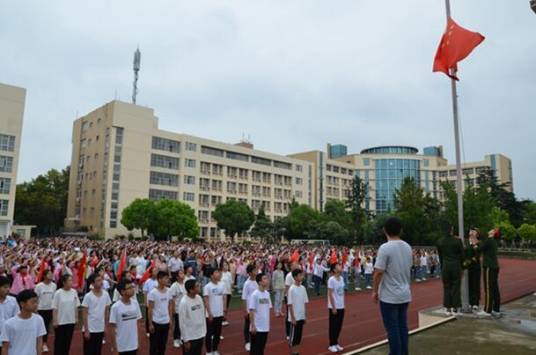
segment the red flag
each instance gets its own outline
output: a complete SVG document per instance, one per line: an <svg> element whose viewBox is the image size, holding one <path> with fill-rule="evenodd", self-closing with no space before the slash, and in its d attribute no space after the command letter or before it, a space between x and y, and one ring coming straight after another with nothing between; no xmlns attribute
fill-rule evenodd
<svg viewBox="0 0 536 355"><path fill-rule="evenodd" d="M146 281L151 277L152 269L153 269L155 265L155 261L153 260L152 260L150 265L147 269L142 276L142 277L139 282L140 285L143 285L145 281Z"/></svg>
<svg viewBox="0 0 536 355"><path fill-rule="evenodd" d="M448 18L447 27L445 32L442 36L440 43L435 56L433 67L433 72L442 72L455 80L459 80L455 75L451 75L449 69L457 69L457 63L467 57L467 56L486 38L479 33L470 31L460 26L451 18Z"/></svg>
<svg viewBox="0 0 536 355"><path fill-rule="evenodd" d="M80 288L83 288L84 283L86 266L87 262L87 256L85 252L84 252L81 260L80 261L80 265L79 265L77 277L78 277L78 284Z"/></svg>
<svg viewBox="0 0 536 355"><path fill-rule="evenodd" d="M343 252L342 259L342 263L343 265L346 264L348 258L348 254L346 250Z"/></svg>
<svg viewBox="0 0 536 355"><path fill-rule="evenodd" d="M120 262L118 268L117 278L119 283L121 280L123 271L125 270L126 266L127 259L126 248L124 248L121 255Z"/></svg>
<svg viewBox="0 0 536 355"><path fill-rule="evenodd" d="M41 281L48 266L48 264L45 260L44 257L43 260L41 262L39 272L36 279L36 283L42 282Z"/></svg>
<svg viewBox="0 0 536 355"><path fill-rule="evenodd" d="M291 258L291 262L298 262L300 257L300 255L298 249L296 249L292 255Z"/></svg>
<svg viewBox="0 0 536 355"><path fill-rule="evenodd" d="M338 261L337 253L335 249L333 249L330 257L330 264L332 264L332 265L337 263Z"/></svg>

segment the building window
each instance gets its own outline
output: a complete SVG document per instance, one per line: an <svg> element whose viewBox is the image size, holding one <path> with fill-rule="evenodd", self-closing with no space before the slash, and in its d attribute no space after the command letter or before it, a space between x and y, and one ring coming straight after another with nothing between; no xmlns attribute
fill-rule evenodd
<svg viewBox="0 0 536 355"><path fill-rule="evenodd" d="M303 183L303 179L301 178L296 177L295 180L296 185L302 185Z"/></svg>
<svg viewBox="0 0 536 355"><path fill-rule="evenodd" d="M295 165L296 171L301 172L303 171L303 166L298 164Z"/></svg>
<svg viewBox="0 0 536 355"><path fill-rule="evenodd" d="M156 154L151 154L151 166L156 167L160 167L168 169L172 169L177 170L179 167L179 159L174 157L170 157Z"/></svg>
<svg viewBox="0 0 536 355"><path fill-rule="evenodd" d="M429 161L428 159L424 159L423 162L423 166L425 167L429 167Z"/></svg>
<svg viewBox="0 0 536 355"><path fill-rule="evenodd" d="M15 136L9 135L0 134L0 150L5 151L13 152L15 147Z"/></svg>
<svg viewBox="0 0 536 355"><path fill-rule="evenodd" d="M214 156L223 157L224 155L224 151L220 149L204 146L201 147L201 152L204 154L212 155Z"/></svg>
<svg viewBox="0 0 536 355"><path fill-rule="evenodd" d="M151 171L150 176L150 183L152 184L161 185L174 186L178 186L178 182L179 176L175 174L171 174L158 172Z"/></svg>
<svg viewBox="0 0 536 355"><path fill-rule="evenodd" d="M195 194L191 192L184 192L183 195L183 200L188 201L194 201L195 199Z"/></svg>
<svg viewBox="0 0 536 355"><path fill-rule="evenodd" d="M8 208L9 200L2 200L4 199L0 200L0 216L7 216L8 212Z"/></svg>
<svg viewBox="0 0 536 355"><path fill-rule="evenodd" d="M249 162L249 156L247 155L242 154L228 151L226 151L226 156L228 159L232 159L237 160Z"/></svg>
<svg viewBox="0 0 536 355"><path fill-rule="evenodd" d="M8 173L12 172L13 164L13 158L8 156L1 156L0 154L0 172L8 172Z"/></svg>
<svg viewBox="0 0 536 355"><path fill-rule="evenodd" d="M194 168L196 167L196 160L190 159L185 159L185 167Z"/></svg>
<svg viewBox="0 0 536 355"><path fill-rule="evenodd" d="M171 200L177 200L178 194L176 191L170 191L154 189L150 189L149 192L149 199L154 200L168 199Z"/></svg>
<svg viewBox="0 0 536 355"><path fill-rule="evenodd" d="M117 220L110 220L110 228L117 228Z"/></svg>
<svg viewBox="0 0 536 355"><path fill-rule="evenodd" d="M116 127L116 137L115 144L120 145L122 145L123 141L123 139L124 129L121 127ZM89 145L91 140L89 140L88 145Z"/></svg>
<svg viewBox="0 0 536 355"><path fill-rule="evenodd" d="M185 144L186 150L191 151L196 151L197 149L197 144L195 143L190 142L186 142Z"/></svg>
<svg viewBox="0 0 536 355"><path fill-rule="evenodd" d="M273 164L274 166L275 167L290 170L292 169L292 164L284 162L276 161L274 160Z"/></svg>
<svg viewBox="0 0 536 355"><path fill-rule="evenodd" d="M185 175L184 178L184 182L185 184L194 185L195 183L195 177L193 176Z"/></svg>
<svg viewBox="0 0 536 355"><path fill-rule="evenodd" d="M254 163L269 166L271 166L271 160L259 157L253 156L251 158L251 162Z"/></svg>
<svg viewBox="0 0 536 355"><path fill-rule="evenodd" d="M369 166L370 164L370 159L368 158L364 158L363 161L363 165L365 166Z"/></svg>
<svg viewBox="0 0 536 355"><path fill-rule="evenodd" d="M168 139L159 137L152 137L152 149L162 150L170 152L177 153L180 151L180 142L173 140Z"/></svg>
<svg viewBox="0 0 536 355"><path fill-rule="evenodd" d="M0 194L9 194L10 190L11 179L7 178L0 178Z"/></svg>

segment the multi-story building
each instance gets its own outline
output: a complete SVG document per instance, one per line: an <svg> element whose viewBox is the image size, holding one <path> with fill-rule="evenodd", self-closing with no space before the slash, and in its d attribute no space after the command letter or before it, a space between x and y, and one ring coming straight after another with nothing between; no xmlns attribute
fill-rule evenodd
<svg viewBox="0 0 536 355"><path fill-rule="evenodd" d="M345 199L351 187L351 181L354 175L358 176L368 185L368 189L364 207L373 212L380 213L394 209L394 192L399 189L405 177L411 177L422 187L425 192L440 200L444 197L441 185L443 181L456 182L456 168L443 157L443 150L441 146L424 148L423 154L418 154L418 148L403 146L384 146L365 149L359 154L343 155L339 152L347 152L345 145L327 145L327 153L319 151L304 152L290 155L291 157L308 161L313 164L313 173L312 190L315 197L313 206L320 210L329 199ZM512 191L512 165L510 159L501 154L485 155L484 161L463 163L464 188L469 184L476 186L478 175L489 169L493 171L499 182L508 184L508 188Z"/></svg>
<svg viewBox="0 0 536 355"><path fill-rule="evenodd" d="M130 233L121 224L121 211L136 198L160 199L164 198L180 200L190 205L196 212L200 226L200 237L215 237L221 235L211 214L217 205L228 200L237 200L245 202L256 212L261 206L272 220L287 215L290 202L294 199L299 203L312 204L313 196L309 189L313 166L308 162L257 150L250 143L228 144L183 134L160 130L158 126L158 120L152 109L117 101L113 101L74 121L73 129L71 169L66 226L86 226L91 233L99 233L109 237Z"/></svg>
<svg viewBox="0 0 536 355"><path fill-rule="evenodd" d="M0 83L0 236L5 236L11 234L11 229L13 222L15 199L17 175L20 146L26 91L25 89Z"/></svg>

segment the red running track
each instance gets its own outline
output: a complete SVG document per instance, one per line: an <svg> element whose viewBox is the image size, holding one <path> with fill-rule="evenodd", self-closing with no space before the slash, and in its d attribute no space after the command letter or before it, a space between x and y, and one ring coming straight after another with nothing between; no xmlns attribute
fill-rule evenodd
<svg viewBox="0 0 536 355"><path fill-rule="evenodd" d="M351 350L380 341L386 337L381 318L378 305L372 302L370 290L347 295L345 299L346 303L346 313L340 343L346 350ZM502 301L504 303L532 292L536 291L536 272L532 272L536 266L536 261L512 259L501 259L499 279ZM307 307L307 322L304 328L304 332L300 354L305 355L323 355L332 354L327 350L328 344L328 312L325 298L311 300ZM409 323L410 329L415 329L418 325L418 314L420 310L440 305L442 301L442 287L439 278L412 285L413 300L409 308ZM230 326L222 328L225 339L220 343L220 354L247 354L244 349L243 330L243 311L234 311L229 314ZM284 319L272 317L271 323L272 329L269 336L266 354L290 354L284 333ZM76 330L70 354L82 354L82 334ZM141 348L137 354L148 354L148 338L145 337L144 330L140 330ZM165 355L182 354L182 349L173 349L171 335ZM103 349L103 355L110 355L108 342ZM53 334L49 340L49 344L53 344Z"/></svg>

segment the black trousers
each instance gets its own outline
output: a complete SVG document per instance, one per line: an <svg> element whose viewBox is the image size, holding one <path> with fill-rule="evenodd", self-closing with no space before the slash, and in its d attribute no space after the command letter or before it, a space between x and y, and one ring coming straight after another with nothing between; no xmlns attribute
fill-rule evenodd
<svg viewBox="0 0 536 355"><path fill-rule="evenodd" d="M490 268L484 267L483 270L484 285L485 295L485 306L484 310L489 313L493 311L500 312L500 293L498 284L498 280L499 268Z"/></svg>
<svg viewBox="0 0 536 355"><path fill-rule="evenodd" d="M220 337L222 329L223 316L219 317L213 317L212 321L206 320L207 324L207 331L205 339L206 352L213 352L218 350L218 346L220 341Z"/></svg>
<svg viewBox="0 0 536 355"><path fill-rule="evenodd" d="M289 309L288 306L287 299L287 295L286 297L285 295L284 300L286 311L284 319L285 319L285 332L287 337L290 337L291 329L291 324L288 320Z"/></svg>
<svg viewBox="0 0 536 355"><path fill-rule="evenodd" d="M150 333L150 355L160 355L165 354L168 337L169 330L170 324L160 324L153 322L154 329L154 333Z"/></svg>
<svg viewBox="0 0 536 355"><path fill-rule="evenodd" d="M461 268L458 266L448 266L448 264L445 264L442 270L443 292L443 301L444 307L449 308L457 308L461 307Z"/></svg>
<svg viewBox="0 0 536 355"><path fill-rule="evenodd" d="M330 346L338 345L338 339L342 328L344 317L344 309L337 309L336 315L333 315L331 309L329 311L329 338Z"/></svg>
<svg viewBox="0 0 536 355"><path fill-rule="evenodd" d="M75 324L66 324L64 325L60 325L55 329L54 350L54 355L69 355L70 349L74 328Z"/></svg>
<svg viewBox="0 0 536 355"><path fill-rule="evenodd" d="M264 351L267 341L268 336L268 332L256 332L256 334L251 334L251 342L250 355L264 355Z"/></svg>
<svg viewBox="0 0 536 355"><path fill-rule="evenodd" d="M250 343L250 322L249 315L246 315L244 319L244 326L243 331L245 344Z"/></svg>
<svg viewBox="0 0 536 355"><path fill-rule="evenodd" d="M479 306L480 302L480 297L481 283L480 285L481 277L481 266L473 267L468 269L468 278L469 304L472 306Z"/></svg>
<svg viewBox="0 0 536 355"><path fill-rule="evenodd" d="M186 349L183 345L183 355L200 355L202 354L203 342L203 338L199 338L201 339L191 340L189 341L190 345L190 350L186 352Z"/></svg>
<svg viewBox="0 0 536 355"><path fill-rule="evenodd" d="M120 352L117 354L122 355L137 355L137 350L131 350L133 351Z"/></svg>
<svg viewBox="0 0 536 355"><path fill-rule="evenodd" d="M99 355L101 354L102 346L102 341L104 336L104 332L101 332L97 333L90 333L90 338L88 341L82 334L83 340L83 345L84 355Z"/></svg>
<svg viewBox="0 0 536 355"><path fill-rule="evenodd" d="M38 314L43 318L46 331L46 333L43 337L43 344L47 343L50 326L50 324L52 320L53 314L53 310L38 310Z"/></svg>
<svg viewBox="0 0 536 355"><path fill-rule="evenodd" d="M173 318L174 318L174 322L173 337L174 340L180 340L180 336L181 334L180 330L179 315L176 313Z"/></svg>

